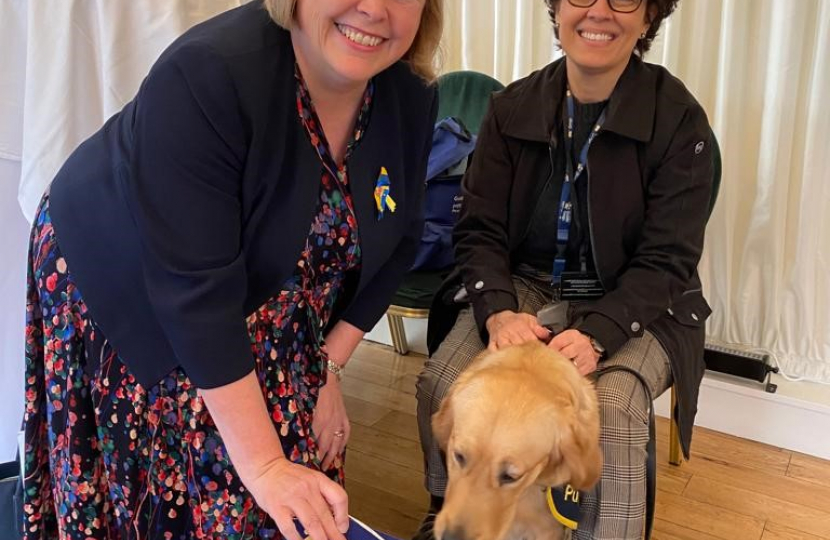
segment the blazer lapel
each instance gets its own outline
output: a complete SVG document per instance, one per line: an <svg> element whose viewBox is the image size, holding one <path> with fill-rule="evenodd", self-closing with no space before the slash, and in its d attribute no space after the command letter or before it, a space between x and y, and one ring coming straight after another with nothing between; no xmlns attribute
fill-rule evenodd
<svg viewBox="0 0 830 540"><path fill-rule="evenodd" d="M366 278L375 274L376 268L391 255L400 239L406 222L405 209L405 174L401 152L404 147L400 114L390 93L394 91L385 73L375 78L375 88L370 118L363 137L348 163L349 179L359 233L363 267L359 288L364 288ZM382 167L386 168L390 183L389 194L399 206L396 212L385 211L381 220L376 207L374 192Z"/></svg>

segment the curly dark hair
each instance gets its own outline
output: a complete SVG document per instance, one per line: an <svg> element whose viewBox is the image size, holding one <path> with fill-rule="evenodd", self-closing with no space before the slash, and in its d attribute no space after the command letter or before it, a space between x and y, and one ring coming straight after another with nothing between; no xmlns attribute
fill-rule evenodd
<svg viewBox="0 0 830 540"><path fill-rule="evenodd" d="M646 3L646 10L647 14L654 13L654 17L649 19L649 27L644 38L638 39L635 49L641 58L648 51L662 24L663 20L670 16L676 8L680 0L644 0ZM566 0L544 0L548 10L551 21L555 23L555 14L557 9L561 2ZM558 28L554 25L554 30L557 40L559 39L559 33ZM599 1L608 1L606 0L596 0Z"/></svg>

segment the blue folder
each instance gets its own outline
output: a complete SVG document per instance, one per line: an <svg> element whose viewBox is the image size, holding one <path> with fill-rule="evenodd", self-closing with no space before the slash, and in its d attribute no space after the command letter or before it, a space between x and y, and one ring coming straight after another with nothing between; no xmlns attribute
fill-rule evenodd
<svg viewBox="0 0 830 540"><path fill-rule="evenodd" d="M398 540L397 538L374 530L362 522L350 516L350 526L346 536L347 540ZM302 536L303 532L302 529L298 524L298 529Z"/></svg>
<svg viewBox="0 0 830 540"><path fill-rule="evenodd" d="M346 536L347 540L399 540L394 537L374 530L358 520L350 516L350 526Z"/></svg>

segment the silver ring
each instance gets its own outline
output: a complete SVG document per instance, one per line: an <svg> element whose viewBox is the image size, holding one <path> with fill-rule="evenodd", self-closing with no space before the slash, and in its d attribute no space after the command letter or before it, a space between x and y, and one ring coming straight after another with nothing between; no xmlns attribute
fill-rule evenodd
<svg viewBox="0 0 830 540"><path fill-rule="evenodd" d="M344 437L345 434L343 430L338 430L333 433L333 435L336 437L340 438Z"/></svg>

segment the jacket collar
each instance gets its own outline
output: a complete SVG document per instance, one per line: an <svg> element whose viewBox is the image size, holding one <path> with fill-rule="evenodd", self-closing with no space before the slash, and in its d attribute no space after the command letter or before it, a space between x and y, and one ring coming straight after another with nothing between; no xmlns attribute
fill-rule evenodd
<svg viewBox="0 0 830 540"><path fill-rule="evenodd" d="M548 143L555 146L559 139L566 79L565 57L563 57L530 76L516 90L517 94L511 106L511 111L502 128L503 134L516 138ZM637 56L632 56L609 100L607 118L601 131L610 131L635 140L645 142L651 139L655 114L656 82L653 72ZM503 94L507 98L511 92L509 87Z"/></svg>

